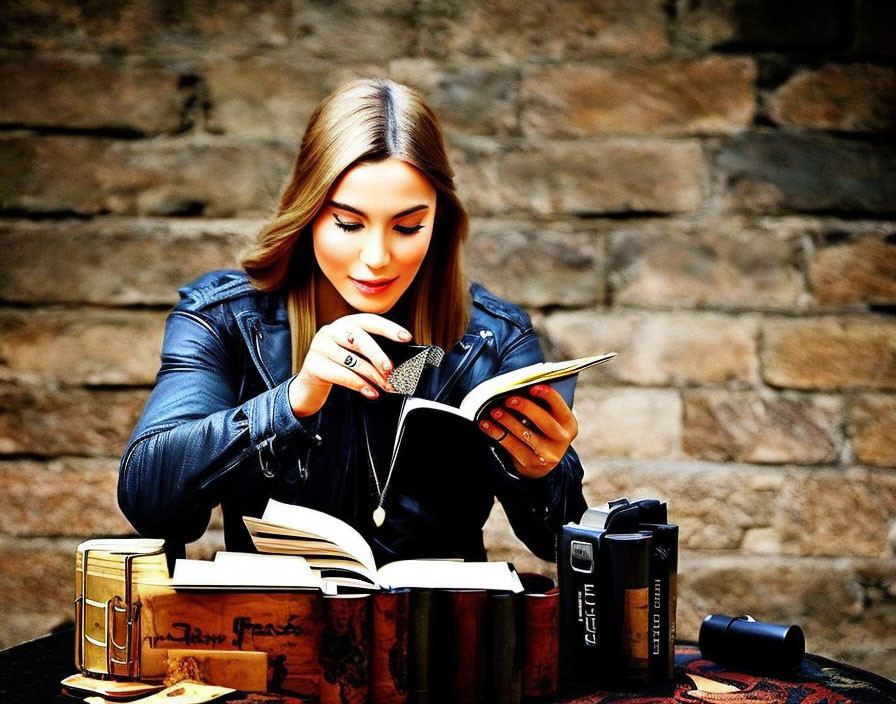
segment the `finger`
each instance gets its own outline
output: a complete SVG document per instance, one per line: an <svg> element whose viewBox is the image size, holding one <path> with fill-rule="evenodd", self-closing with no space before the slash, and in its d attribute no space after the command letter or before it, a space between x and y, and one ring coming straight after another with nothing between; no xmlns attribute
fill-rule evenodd
<svg viewBox="0 0 896 704"><path fill-rule="evenodd" d="M554 388L545 384L537 384L529 389L529 394L540 403L547 403L550 414L562 425L567 427L576 421L575 420L573 413L563 396Z"/></svg>
<svg viewBox="0 0 896 704"><path fill-rule="evenodd" d="M350 350L357 351L380 370L380 374L385 380L393 368L392 362L366 330L360 327L354 326L341 327L346 323L328 326L328 331L336 343Z"/></svg>
<svg viewBox="0 0 896 704"><path fill-rule="evenodd" d="M380 335L399 342L409 342L412 338L411 333L404 327L384 317L370 313L359 313L343 317L337 321L352 326L358 327L370 333Z"/></svg>
<svg viewBox="0 0 896 704"><path fill-rule="evenodd" d="M382 373L363 356L341 346L329 336L319 336L322 338L316 346L316 350L340 368L355 374L387 391L392 389ZM344 378L344 374L340 373L339 377ZM353 384L352 388L357 388Z"/></svg>
<svg viewBox="0 0 896 704"><path fill-rule="evenodd" d="M494 440L498 442L510 454L517 469L527 477L536 478L548 473L558 463L549 456L533 452L532 448L510 432L508 428L497 422L484 420L480 422L479 427ZM506 419L508 414L503 414Z"/></svg>
<svg viewBox="0 0 896 704"><path fill-rule="evenodd" d="M379 396L379 392L367 379L348 367L335 361L329 356L317 349L313 353L309 351L302 369L317 379L326 383L345 387L360 392L367 398L374 399Z"/></svg>
<svg viewBox="0 0 896 704"><path fill-rule="evenodd" d="M535 402L520 396L512 396L505 401L505 408L510 410L512 415L524 426L536 428L543 434L555 439L562 439L564 435L564 428L551 414L550 412Z"/></svg>

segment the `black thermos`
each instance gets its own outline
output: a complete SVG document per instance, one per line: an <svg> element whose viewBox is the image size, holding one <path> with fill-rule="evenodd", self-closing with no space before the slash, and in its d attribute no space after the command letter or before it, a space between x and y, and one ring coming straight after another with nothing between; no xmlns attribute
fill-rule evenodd
<svg viewBox="0 0 896 704"><path fill-rule="evenodd" d="M771 675L784 675L793 673L800 667L805 651L805 641L803 631L796 625L782 625L757 621L750 616L731 617L719 614L711 614L704 619L699 632L699 647L703 658L736 669Z"/></svg>

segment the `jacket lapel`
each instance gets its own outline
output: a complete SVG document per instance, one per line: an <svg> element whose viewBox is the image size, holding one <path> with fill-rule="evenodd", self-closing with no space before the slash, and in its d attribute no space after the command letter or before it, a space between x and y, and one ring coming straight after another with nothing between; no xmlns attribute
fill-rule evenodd
<svg viewBox="0 0 896 704"><path fill-rule="evenodd" d="M279 320L265 321L256 311L244 311L237 314L237 321L250 357L269 390L288 379L291 374L291 342L288 324Z"/></svg>

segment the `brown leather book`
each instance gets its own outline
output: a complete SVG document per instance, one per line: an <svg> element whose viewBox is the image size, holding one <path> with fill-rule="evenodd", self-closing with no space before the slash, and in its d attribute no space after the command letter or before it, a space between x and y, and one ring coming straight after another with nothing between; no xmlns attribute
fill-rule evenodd
<svg viewBox="0 0 896 704"><path fill-rule="evenodd" d="M559 590L549 578L536 575L534 580L530 575L520 575L526 591L523 595L523 645L522 690L523 700L529 702L552 700L557 695L559 680Z"/></svg>
<svg viewBox="0 0 896 704"><path fill-rule="evenodd" d="M410 589L400 589L373 593L372 610L372 640L370 660L370 704L404 704L408 701L409 675L408 649L409 643Z"/></svg>
<svg viewBox="0 0 896 704"><path fill-rule="evenodd" d="M434 602L431 662L433 683L431 701L455 704L479 704L486 702L487 690L487 627L486 614L487 590L438 590L433 593Z"/></svg>
<svg viewBox="0 0 896 704"><path fill-rule="evenodd" d="M366 704L368 697L370 670L369 666L370 654L371 626L370 614L371 594L353 594L327 595L323 598L324 624L320 647L321 678L320 685L320 704Z"/></svg>
<svg viewBox="0 0 896 704"><path fill-rule="evenodd" d="M487 604L487 618L488 636L487 640L488 660L487 680L488 686L488 701L492 704L521 704L521 694L523 617L522 610L523 603L522 595L511 592L489 592Z"/></svg>

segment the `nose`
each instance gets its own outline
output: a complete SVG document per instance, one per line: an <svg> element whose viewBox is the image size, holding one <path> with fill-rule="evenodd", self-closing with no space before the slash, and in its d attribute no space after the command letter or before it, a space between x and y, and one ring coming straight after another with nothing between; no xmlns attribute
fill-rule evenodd
<svg viewBox="0 0 896 704"><path fill-rule="evenodd" d="M383 268L390 262L390 255L386 233L373 231L369 235L365 241L360 253L359 257L362 263L372 270Z"/></svg>

